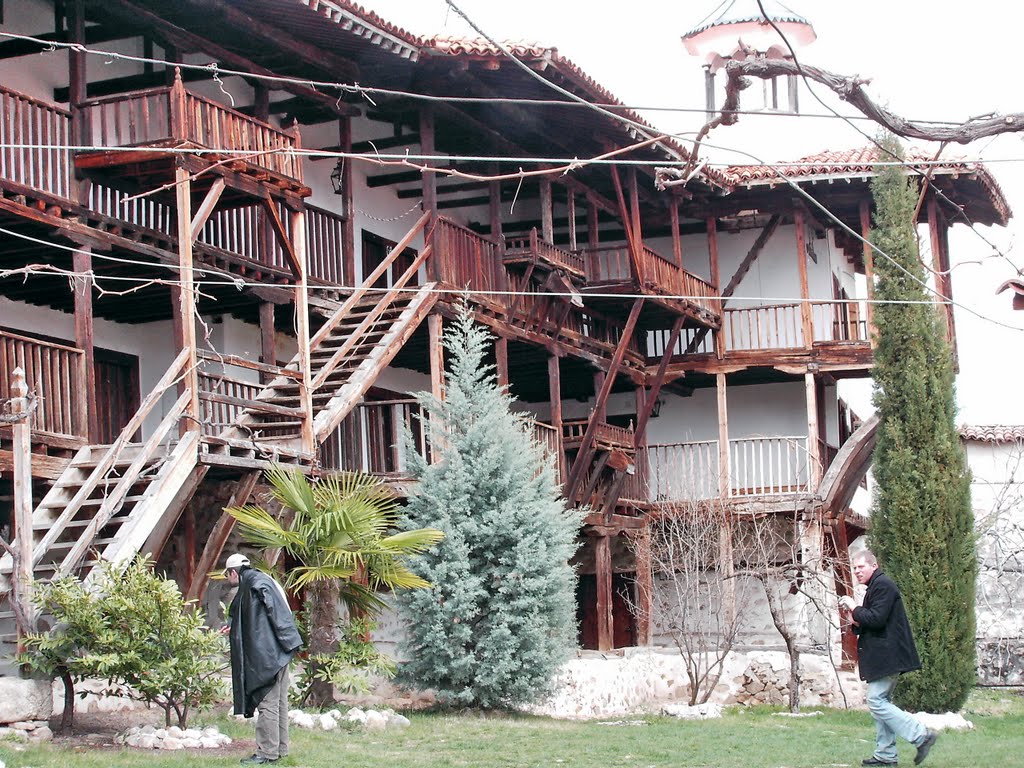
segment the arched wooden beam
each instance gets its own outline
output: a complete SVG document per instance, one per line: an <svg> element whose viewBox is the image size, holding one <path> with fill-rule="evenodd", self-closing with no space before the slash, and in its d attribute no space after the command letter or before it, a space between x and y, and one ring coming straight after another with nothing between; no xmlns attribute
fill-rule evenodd
<svg viewBox="0 0 1024 768"><path fill-rule="evenodd" d="M834 517L846 510L852 500L857 486L866 474L870 465L877 438L879 419L876 414L863 423L843 445L820 483L815 505L822 509L827 517Z"/></svg>

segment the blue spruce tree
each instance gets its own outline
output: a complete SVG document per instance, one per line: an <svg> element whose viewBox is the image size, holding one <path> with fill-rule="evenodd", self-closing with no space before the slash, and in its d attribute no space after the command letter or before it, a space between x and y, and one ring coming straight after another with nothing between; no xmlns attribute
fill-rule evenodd
<svg viewBox="0 0 1024 768"><path fill-rule="evenodd" d="M514 399L498 386L493 367L484 361L490 338L463 307L443 341L451 362L443 402L423 392L418 396L439 461L431 464L419 459L412 470L420 484L407 505L408 526L438 528L446 534L439 544L410 566L433 587L400 595L400 603L408 628L399 675L406 684L435 690L441 704L492 709L536 701L546 693L557 670L575 646L575 574L568 562L575 550L580 518L574 511L567 511L559 493L552 462L534 439L529 421L509 409ZM409 445L408 456L419 456Z"/></svg>

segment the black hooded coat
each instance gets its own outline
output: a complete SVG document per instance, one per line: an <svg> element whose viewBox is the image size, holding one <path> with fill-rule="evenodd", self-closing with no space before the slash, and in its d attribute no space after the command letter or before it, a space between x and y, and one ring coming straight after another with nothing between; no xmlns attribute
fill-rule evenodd
<svg viewBox="0 0 1024 768"><path fill-rule="evenodd" d="M853 617L857 622L852 629L858 637L858 665L861 679L868 682L922 668L899 590L894 581L877 569L868 582L863 604L853 610Z"/></svg>
<svg viewBox="0 0 1024 768"><path fill-rule="evenodd" d="M250 717L273 685L280 670L288 664L302 643L294 618L281 589L269 576L253 568L244 568L240 571L238 589L229 609L231 619L229 636L232 676L234 713Z"/></svg>

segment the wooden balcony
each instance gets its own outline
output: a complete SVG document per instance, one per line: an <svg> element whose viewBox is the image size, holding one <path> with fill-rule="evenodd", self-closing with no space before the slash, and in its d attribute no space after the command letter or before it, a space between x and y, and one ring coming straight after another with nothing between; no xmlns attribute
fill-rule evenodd
<svg viewBox="0 0 1024 768"><path fill-rule="evenodd" d="M585 260L579 253L567 250L542 240L535 227L527 237L513 238L506 238L503 259L504 263L509 266L531 265L546 271L561 271L573 278L582 280L586 277Z"/></svg>
<svg viewBox="0 0 1024 768"><path fill-rule="evenodd" d="M641 250L636 269L629 245L620 245L583 249L586 268L586 285L583 293L595 294L586 301L602 305L608 301L607 294L643 294L652 298L648 303L662 310L657 315L658 323L652 317L641 323L646 327L661 327L672 324L664 319L683 314L688 318L690 326L716 328L720 325L719 300L715 288L709 283L645 246Z"/></svg>
<svg viewBox="0 0 1024 768"><path fill-rule="evenodd" d="M601 450L617 450L632 453L634 449L634 432L632 427L620 427L600 421L597 426L594 437L594 446ZM590 420L583 420L563 421L563 444L566 450L572 450L580 447Z"/></svg>
<svg viewBox="0 0 1024 768"><path fill-rule="evenodd" d="M217 173L204 173L193 182L197 195L202 195L219 175L229 179L228 187L235 195L260 196L269 186L281 194L305 197L312 192L303 185L300 159L295 151L299 146L298 134L280 130L206 98L187 91L178 77L173 85L84 101L78 107L81 143L97 148L78 151L74 163L79 170L106 174L107 178L130 177L135 187L154 189L173 181L175 167L179 165L194 173L215 168ZM174 195L172 188L164 195L168 199Z"/></svg>

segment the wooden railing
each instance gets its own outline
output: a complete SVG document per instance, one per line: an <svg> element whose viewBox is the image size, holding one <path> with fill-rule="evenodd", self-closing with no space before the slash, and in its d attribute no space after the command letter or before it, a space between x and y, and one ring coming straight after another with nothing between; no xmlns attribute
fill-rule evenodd
<svg viewBox="0 0 1024 768"><path fill-rule="evenodd" d="M66 199L71 199L70 150L70 112L4 87L0 87L0 178Z"/></svg>
<svg viewBox="0 0 1024 768"><path fill-rule="evenodd" d="M93 211L109 218L126 222L136 227L141 227L155 231L167 236L172 236L175 232L173 207L154 200L150 197L128 199L131 195L125 192L100 183L91 183L89 187L86 205Z"/></svg>
<svg viewBox="0 0 1024 768"><path fill-rule="evenodd" d="M145 90L85 101L80 105L84 129L92 144L105 147L124 147L184 143L203 148L222 150L224 154L287 178L302 181L300 161L294 151L298 144L294 136L206 98L187 92L178 80L173 86Z"/></svg>
<svg viewBox="0 0 1024 768"><path fill-rule="evenodd" d="M632 427L621 427L603 422L597 424L594 436L595 443L629 450L633 450L634 434ZM572 420L563 422L563 443L566 448L576 448L583 441L590 419Z"/></svg>
<svg viewBox="0 0 1024 768"><path fill-rule="evenodd" d="M82 350L0 330L0 401L11 397L10 388L12 372L18 367L23 368L29 390L35 397L35 411L32 417L32 432L64 437L80 438L84 441L88 434L85 389L85 356Z"/></svg>
<svg viewBox="0 0 1024 768"><path fill-rule="evenodd" d="M407 447L402 439L403 430L407 430L412 437L413 450L429 462L429 446L426 424L419 416L421 410L417 400L410 398L360 403L341 423L321 446L321 464L326 469L354 471L382 475L402 477L409 475L409 457L406 451Z"/></svg>
<svg viewBox="0 0 1024 768"><path fill-rule="evenodd" d="M787 304L731 309L725 310L723 320L726 352L768 349L779 349L800 348L805 346L803 335L800 304Z"/></svg>
<svg viewBox="0 0 1024 768"><path fill-rule="evenodd" d="M588 248L581 250L586 266L586 280L589 286L605 283L633 282L634 278L629 247L624 245L616 246L600 246L596 248Z"/></svg>
<svg viewBox="0 0 1024 768"><path fill-rule="evenodd" d="M870 340L865 308L855 302L824 301L811 303L815 342L849 342L866 343Z"/></svg>
<svg viewBox="0 0 1024 768"><path fill-rule="evenodd" d="M636 462L646 464L650 500L658 502L666 502L716 498L719 492L718 440L652 445L640 449Z"/></svg>
<svg viewBox="0 0 1024 768"><path fill-rule="evenodd" d="M535 258L552 268L565 270L580 277L585 276L585 263L583 258L579 253L563 249L542 239L534 227L527 237L505 238L504 259L506 263L513 263Z"/></svg>
<svg viewBox="0 0 1024 768"><path fill-rule="evenodd" d="M240 378L238 371L245 370L261 373L270 378L282 376L301 382L303 378L299 372L274 365L260 363L232 355L223 355L205 350L198 350L197 355L201 365L198 373L202 435L208 437L216 436L229 427L238 425L241 414L247 412L281 416L302 421L307 416L302 409L285 407L262 401L257 398L266 387L256 381Z"/></svg>
<svg viewBox="0 0 1024 768"><path fill-rule="evenodd" d="M809 456L806 436L783 436L734 439L729 439L729 450L730 464L729 469L730 491L732 496L787 494L809 492Z"/></svg>
<svg viewBox="0 0 1024 768"><path fill-rule="evenodd" d="M500 257L500 248L499 244L447 219L441 218L436 221L433 237L436 250L435 259L437 273L441 281L472 293L483 294L492 291L509 291L508 276ZM476 297L480 302L505 308L510 302L510 296L483 295Z"/></svg>
<svg viewBox="0 0 1024 768"><path fill-rule="evenodd" d="M343 249L343 231L346 219L337 213L310 205L305 206L305 225L308 278L330 284L345 285L343 269L344 258L354 259L354 254L344 254Z"/></svg>

